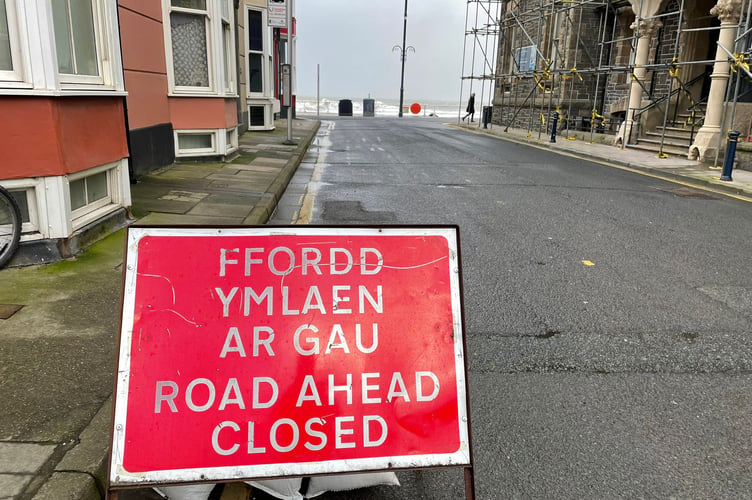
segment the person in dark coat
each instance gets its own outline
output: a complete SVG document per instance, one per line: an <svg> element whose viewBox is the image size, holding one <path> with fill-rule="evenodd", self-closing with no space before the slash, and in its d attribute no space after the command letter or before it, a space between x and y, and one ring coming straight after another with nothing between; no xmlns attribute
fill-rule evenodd
<svg viewBox="0 0 752 500"><path fill-rule="evenodd" d="M471 118L470 122L474 122L474 115L475 109L474 105L475 99L475 93L471 93L466 110L467 114L462 118L463 122L469 115Z"/></svg>

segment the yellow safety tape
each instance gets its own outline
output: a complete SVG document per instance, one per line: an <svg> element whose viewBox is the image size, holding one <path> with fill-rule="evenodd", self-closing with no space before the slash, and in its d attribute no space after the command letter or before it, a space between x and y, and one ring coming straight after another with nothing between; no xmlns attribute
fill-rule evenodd
<svg viewBox="0 0 752 500"><path fill-rule="evenodd" d="M669 73L670 77L674 78L678 78L679 71L679 67L675 64L679 61L678 60L677 58L673 58L671 64L671 68L670 66Z"/></svg>
<svg viewBox="0 0 752 500"><path fill-rule="evenodd" d="M748 72L750 71L749 65L745 60L745 54L734 53L733 56L734 61L732 62L730 67L733 73L737 73L737 68L742 67Z"/></svg>

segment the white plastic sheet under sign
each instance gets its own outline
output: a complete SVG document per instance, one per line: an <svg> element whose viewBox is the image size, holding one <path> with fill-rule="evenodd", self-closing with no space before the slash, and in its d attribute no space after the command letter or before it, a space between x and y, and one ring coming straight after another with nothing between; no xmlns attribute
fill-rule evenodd
<svg viewBox="0 0 752 500"><path fill-rule="evenodd" d="M287 27L287 0L267 0L268 18L268 25L274 27Z"/></svg>

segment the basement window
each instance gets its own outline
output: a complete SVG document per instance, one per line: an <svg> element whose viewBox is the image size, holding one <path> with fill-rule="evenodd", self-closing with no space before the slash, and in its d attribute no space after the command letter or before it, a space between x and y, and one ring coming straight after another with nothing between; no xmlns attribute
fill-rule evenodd
<svg viewBox="0 0 752 500"><path fill-rule="evenodd" d="M176 132L177 138L176 143L177 147L176 156L186 156L216 153L217 149L217 140L215 132L202 132Z"/></svg>
<svg viewBox="0 0 752 500"><path fill-rule="evenodd" d="M70 181L69 186L71 202L71 209L75 217L77 212L89 211L107 204L111 202L108 184L108 172L105 171L79 179Z"/></svg>

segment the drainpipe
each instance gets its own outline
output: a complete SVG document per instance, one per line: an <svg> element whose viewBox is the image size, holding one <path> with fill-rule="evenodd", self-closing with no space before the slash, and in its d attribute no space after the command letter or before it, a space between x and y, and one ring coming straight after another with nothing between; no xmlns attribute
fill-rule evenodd
<svg viewBox="0 0 752 500"><path fill-rule="evenodd" d="M236 106L238 115L238 136L247 130L248 126L243 117L243 109L241 96L240 71L240 65L238 64L240 44L239 46L238 25L238 12L240 4L238 0L234 0L234 11L233 18L234 26L234 40L236 52L235 60L236 72L236 89L238 97L236 102Z"/></svg>
<svg viewBox="0 0 752 500"><path fill-rule="evenodd" d="M136 184L137 181L134 170L132 156L132 148L130 134L129 118L128 113L127 96L123 96L122 99L123 113L123 117L128 155L127 159L128 165L129 179L131 184ZM119 11L120 3L119 0L116 5L116 13L119 38L118 39L121 62L121 72L124 89L125 87L125 81L123 57L122 42L122 34ZM130 217L130 207L128 207L129 215Z"/></svg>

